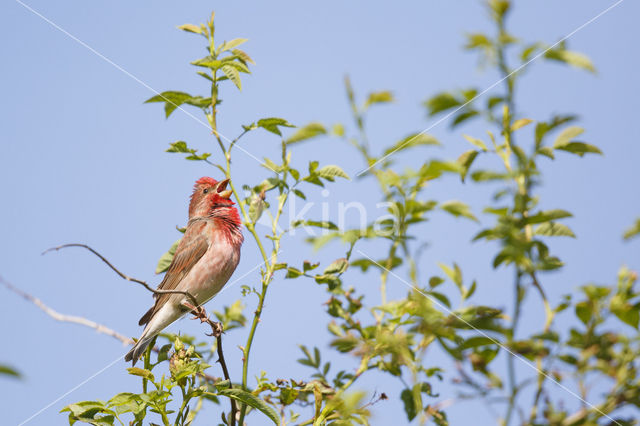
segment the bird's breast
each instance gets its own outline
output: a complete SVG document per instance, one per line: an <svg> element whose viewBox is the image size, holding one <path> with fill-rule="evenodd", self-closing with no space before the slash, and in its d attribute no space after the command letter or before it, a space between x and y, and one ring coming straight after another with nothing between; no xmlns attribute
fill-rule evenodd
<svg viewBox="0 0 640 426"><path fill-rule="evenodd" d="M194 265L192 269L182 282L181 287L188 291L197 299L201 305L217 294L227 282L235 270L240 260L240 253L239 246L234 246L225 238L214 238L208 249L200 260Z"/></svg>

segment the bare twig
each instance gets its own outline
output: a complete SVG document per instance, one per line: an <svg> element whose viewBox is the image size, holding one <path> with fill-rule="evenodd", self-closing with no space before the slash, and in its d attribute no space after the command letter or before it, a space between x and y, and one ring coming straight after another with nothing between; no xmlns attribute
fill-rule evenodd
<svg viewBox="0 0 640 426"><path fill-rule="evenodd" d="M222 345L222 341L223 327L221 323L212 321L207 314L204 308L200 306L196 307L186 304L184 305L191 309L195 319L200 319L201 323L206 323L211 327L212 333L206 335L216 337L217 347L218 361L220 364L223 371L224 377L230 383L230 387L233 387L224 356ZM235 426L236 422L237 408L234 398L229 398L231 406L230 421L230 426Z"/></svg>
<svg viewBox="0 0 640 426"><path fill-rule="evenodd" d="M128 281L134 282L142 285L149 291L157 295L160 294L182 294L189 298L194 306L198 307L199 305L195 297L186 291L176 290L164 290L154 289L147 284L146 282L129 276L121 272L102 255L94 249L87 245L78 243L70 243L47 249L42 253L43 255L51 251L57 251L64 248L75 247L85 248L103 261L108 266L122 278Z"/></svg>
<svg viewBox="0 0 640 426"><path fill-rule="evenodd" d="M126 345L131 345L135 343L134 340L110 328L83 317L71 315L62 314L45 304L39 299L24 291L18 288L0 276L0 281L6 288L22 297L35 305L48 315L57 321L73 323L91 328L102 334L110 336L116 339ZM216 377L202 373L197 374L207 381L213 383L219 381ZM157 353L159 352L159 348L154 346L151 350ZM229 375L225 365L223 371L227 377Z"/></svg>
<svg viewBox="0 0 640 426"><path fill-rule="evenodd" d="M134 343L133 339L127 337L122 334L103 325L83 317L63 314L56 311L45 304L39 299L29 294L14 286L10 283L0 276L0 282L11 291L19 295L28 301L34 304L48 315L57 321L73 323L85 326L93 329L100 333L111 336L126 345L130 345Z"/></svg>

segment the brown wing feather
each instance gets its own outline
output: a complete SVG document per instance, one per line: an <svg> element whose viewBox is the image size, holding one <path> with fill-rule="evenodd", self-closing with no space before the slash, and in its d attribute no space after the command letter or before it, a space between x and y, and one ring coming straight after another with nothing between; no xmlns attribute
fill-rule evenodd
<svg viewBox="0 0 640 426"><path fill-rule="evenodd" d="M195 222L188 227L183 238L176 249L176 253L165 275L163 280L158 287L159 290L174 290L191 269L205 253L209 247L208 239L202 233L204 227L206 227L206 223L202 222ZM143 315L138 324L143 325L149 322L155 313L164 305L171 295L167 294L164 295L156 295L156 301L153 307Z"/></svg>

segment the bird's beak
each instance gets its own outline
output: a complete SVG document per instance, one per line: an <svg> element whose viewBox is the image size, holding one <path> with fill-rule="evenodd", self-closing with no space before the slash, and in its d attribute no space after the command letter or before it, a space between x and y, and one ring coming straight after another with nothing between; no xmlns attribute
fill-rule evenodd
<svg viewBox="0 0 640 426"><path fill-rule="evenodd" d="M232 194L232 190L226 190L227 186L230 181L230 179L225 179L221 181L220 181L216 187L216 191L217 191L219 196L223 198L228 199L230 198Z"/></svg>

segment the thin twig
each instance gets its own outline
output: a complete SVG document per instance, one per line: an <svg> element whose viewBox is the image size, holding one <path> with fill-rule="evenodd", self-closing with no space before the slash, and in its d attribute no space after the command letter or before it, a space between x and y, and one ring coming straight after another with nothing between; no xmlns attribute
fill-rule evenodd
<svg viewBox="0 0 640 426"><path fill-rule="evenodd" d="M201 323L206 323L211 327L212 333L207 335L212 336L216 338L218 359L224 374L224 378L229 381L230 387L233 387L226 362L224 356L222 345L223 326L220 322L216 322L211 320L203 307L195 307L187 305L186 306L191 309L195 319L200 319ZM230 426L235 426L236 422L237 408L234 398L229 398L231 406L230 421Z"/></svg>
<svg viewBox="0 0 640 426"><path fill-rule="evenodd" d="M130 345L134 343L133 339L127 337L122 334L103 325L83 317L63 314L56 311L45 304L39 299L29 294L14 286L10 283L0 276L0 282L11 291L15 293L34 304L52 318L58 321L79 324L93 329L100 333L108 335L118 340L126 345Z"/></svg>
<svg viewBox="0 0 640 426"><path fill-rule="evenodd" d="M164 290L154 289L147 284L146 282L129 276L121 272L102 255L94 249L87 245L78 243L70 243L47 249L41 254L43 255L51 251L57 251L64 248L75 247L85 248L86 249L98 257L108 266L122 278L128 281L137 283L142 285L149 291L157 295L162 294L182 294L189 298L194 306L198 307L199 305L195 297L186 291L176 290Z"/></svg>
<svg viewBox="0 0 640 426"><path fill-rule="evenodd" d="M116 339L126 345L133 345L136 341L108 327L83 317L59 313L34 296L18 288L0 276L0 282L9 290L24 298L26 300L34 304L52 318L58 321L72 323L91 328L102 334L110 336ZM209 382L214 383L218 381L216 377L202 373L198 375ZM158 354L159 348L154 346L152 350Z"/></svg>

